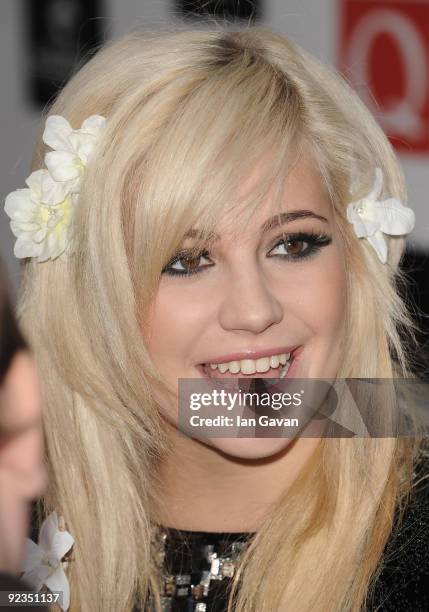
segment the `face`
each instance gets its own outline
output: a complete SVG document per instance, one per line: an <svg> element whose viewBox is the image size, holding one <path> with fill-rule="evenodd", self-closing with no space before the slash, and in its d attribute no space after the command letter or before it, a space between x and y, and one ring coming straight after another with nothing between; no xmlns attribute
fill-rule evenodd
<svg viewBox="0 0 429 612"><path fill-rule="evenodd" d="M16 573L22 572L22 563L25 547L25 540L29 527L29 502L42 494L46 485L46 475L43 463L43 437L41 417L41 395L33 358L28 351L19 351L14 355L0 390L0 571Z"/></svg>
<svg viewBox="0 0 429 612"><path fill-rule="evenodd" d="M283 372L284 356L290 354L287 377L306 378L334 378L338 370L345 312L346 280L339 237L335 232L330 203L319 175L311 163L302 159L287 176L283 213L297 212L294 218L282 215L282 225L268 227L267 221L274 216L269 195L242 233L239 221L219 221L216 241L198 257L191 260L177 258L165 268L144 334L149 352L155 364L171 387L177 389L178 378L222 378L278 378ZM264 458L279 452L291 442L291 438L205 438L204 443L237 458ZM163 417L174 427L179 419L177 405L170 400L163 403ZM186 239L180 253L193 246L192 239ZM257 175L251 175L249 181L257 179Z"/></svg>

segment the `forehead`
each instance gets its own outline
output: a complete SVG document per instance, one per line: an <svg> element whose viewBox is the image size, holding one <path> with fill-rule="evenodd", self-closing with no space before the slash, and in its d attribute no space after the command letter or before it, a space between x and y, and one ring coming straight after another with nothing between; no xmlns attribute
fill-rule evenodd
<svg viewBox="0 0 429 612"><path fill-rule="evenodd" d="M240 208L232 205L229 211L218 220L215 232L207 237L216 240L221 236L233 239L240 234L241 240L244 234L251 238L261 231L265 232L276 225L287 223L302 219L325 225L332 220L332 207L328 193L316 164L308 157L302 157L294 164L281 184L281 193L276 197L276 186L271 187L261 204L253 211L252 215L243 222L244 217ZM261 177L260 169L256 167L246 178L242 183L238 194L239 198L249 193L254 189ZM200 237L197 225L187 233L187 237L196 238Z"/></svg>

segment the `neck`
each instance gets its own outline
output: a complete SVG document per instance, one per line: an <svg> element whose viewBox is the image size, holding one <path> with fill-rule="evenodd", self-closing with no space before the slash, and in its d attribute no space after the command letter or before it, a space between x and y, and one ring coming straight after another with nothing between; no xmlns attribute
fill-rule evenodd
<svg viewBox="0 0 429 612"><path fill-rule="evenodd" d="M308 460L313 454L320 442L321 437L297 437L285 448L275 454L259 459L245 459L232 456L210 445L184 435L171 428L172 453L164 459L159 467L162 507L157 510L156 522L162 525L182 530L216 532L256 532L267 514L279 498L293 483Z"/></svg>

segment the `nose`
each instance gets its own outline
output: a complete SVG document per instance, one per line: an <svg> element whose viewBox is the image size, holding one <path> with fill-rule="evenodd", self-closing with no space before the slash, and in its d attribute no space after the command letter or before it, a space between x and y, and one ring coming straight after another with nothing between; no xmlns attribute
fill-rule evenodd
<svg viewBox="0 0 429 612"><path fill-rule="evenodd" d="M219 320L221 325L225 330L234 331L246 331L256 334L261 333L272 325L280 322L283 317L283 306L269 287L262 270L256 265L248 265L243 273L243 267L229 276L224 298L219 309Z"/></svg>

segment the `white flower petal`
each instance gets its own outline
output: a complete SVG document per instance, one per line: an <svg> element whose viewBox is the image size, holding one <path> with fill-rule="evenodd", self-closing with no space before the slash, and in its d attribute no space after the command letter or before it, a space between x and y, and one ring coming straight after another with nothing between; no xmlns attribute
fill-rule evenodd
<svg viewBox="0 0 429 612"><path fill-rule="evenodd" d="M15 223L15 224L24 226L27 225L37 224L37 221L35 220L37 212L36 210L31 210L25 211L17 210L14 214L11 222Z"/></svg>
<svg viewBox="0 0 429 612"><path fill-rule="evenodd" d="M71 146L69 142L69 136L72 134L73 130L70 124L63 116L57 115L52 115L47 118L43 135L43 141L54 150L59 151L71 151Z"/></svg>
<svg viewBox="0 0 429 612"><path fill-rule="evenodd" d="M14 249L14 253L15 257L19 258L36 257L39 255L41 249L40 245L22 238L18 237L17 241L15 242Z"/></svg>
<svg viewBox="0 0 429 612"><path fill-rule="evenodd" d="M347 215L349 222L353 223L354 230L358 238L368 236L368 229L367 225L368 221L363 216L356 212L355 207L353 203L348 205L347 211Z"/></svg>
<svg viewBox="0 0 429 612"><path fill-rule="evenodd" d="M40 243L41 248L38 257L38 263L42 263L50 259L51 259L51 254L49 249L49 245L47 240L45 240Z"/></svg>
<svg viewBox="0 0 429 612"><path fill-rule="evenodd" d="M380 228L384 233L394 235L401 235L409 233L412 231L415 225L415 212L410 208L405 206L398 200L394 198L391 198L378 203L378 208L380 212Z"/></svg>
<svg viewBox="0 0 429 612"><path fill-rule="evenodd" d="M74 149L77 155L85 167L89 163L96 145L96 140L94 136L86 134L75 132L70 138Z"/></svg>
<svg viewBox="0 0 429 612"><path fill-rule="evenodd" d="M11 221L11 227L13 232L16 236L21 235L26 235L31 236L35 232L39 230L39 223L35 222L15 221ZM14 228L16 228L19 233L15 233Z"/></svg>
<svg viewBox="0 0 429 612"><path fill-rule="evenodd" d="M22 232L20 225L12 221L10 223L10 227L13 234L16 238L19 238L21 236Z"/></svg>
<svg viewBox="0 0 429 612"><path fill-rule="evenodd" d="M52 544L55 534L58 530L58 517L56 511L54 511L47 517L46 517L41 526L39 534L39 544L44 551L51 551Z"/></svg>
<svg viewBox="0 0 429 612"><path fill-rule="evenodd" d="M79 131L82 132L86 132L93 135L97 138L104 129L106 125L106 118L100 115L92 115L83 122Z"/></svg>
<svg viewBox="0 0 429 612"><path fill-rule="evenodd" d="M37 243L41 243L46 237L48 233L48 226L44 226L42 227L32 234L32 238L33 242Z"/></svg>
<svg viewBox="0 0 429 612"><path fill-rule="evenodd" d="M377 231L374 235L367 238L368 241L375 250L379 258L382 263L386 263L387 259L387 245L384 237L381 231Z"/></svg>
<svg viewBox="0 0 429 612"><path fill-rule="evenodd" d="M27 240L32 241L33 236L34 232L38 230L40 226L39 224L34 224L36 225L35 229L28 229L27 224L11 220L10 225L12 232L17 238L21 238Z"/></svg>
<svg viewBox="0 0 429 612"><path fill-rule="evenodd" d="M63 595L61 608L65 611L68 610L70 603L70 592L68 580L66 575L61 565L47 578L45 583L48 588L52 591L61 591Z"/></svg>
<svg viewBox="0 0 429 612"><path fill-rule="evenodd" d="M40 201L42 190L42 186L44 178L50 173L45 169L41 169L33 172L29 175L25 182L31 190L32 198L36 200L36 201Z"/></svg>
<svg viewBox="0 0 429 612"><path fill-rule="evenodd" d="M367 231L365 225L362 220L363 219L357 218L354 222L353 224L355 233L356 233L357 237L361 238L362 237L366 237L367 233Z"/></svg>
<svg viewBox="0 0 429 612"><path fill-rule="evenodd" d="M30 189L25 188L23 189L19 189L8 194L5 200L4 210L9 217L17 221L27 221L31 220L35 209L34 204L31 199Z"/></svg>
<svg viewBox="0 0 429 612"><path fill-rule="evenodd" d="M42 578L38 575L41 573L37 570L39 569L33 569L26 572L21 576L22 580L23 580L31 586L35 592L39 592L42 587L46 578L46 575ZM46 573L48 573L48 569L46 567Z"/></svg>
<svg viewBox="0 0 429 612"><path fill-rule="evenodd" d="M379 229L380 231L380 225L379 221L364 217L362 220L365 230L364 236L367 237L374 235Z"/></svg>
<svg viewBox="0 0 429 612"><path fill-rule="evenodd" d="M79 167L76 163L76 156L73 152L57 151L53 151L45 154L45 163L54 180L59 182L66 181L72 181L80 176L80 171Z"/></svg>
<svg viewBox="0 0 429 612"><path fill-rule="evenodd" d="M46 224L50 231L51 230L58 224L59 221L60 211L58 211L57 215L49 217Z"/></svg>
<svg viewBox="0 0 429 612"><path fill-rule="evenodd" d="M80 192L81 185L82 181L82 175L80 172L79 175L73 180L68 182L69 188L69 193L74 194L79 194Z"/></svg>
<svg viewBox="0 0 429 612"><path fill-rule="evenodd" d="M71 190L72 182L64 181L61 182L54 180L48 171L42 182L42 187L41 200L44 204L55 205L64 201Z"/></svg>
<svg viewBox="0 0 429 612"><path fill-rule="evenodd" d="M55 534L51 549L51 550L54 555L60 559L70 550L74 543L74 539L68 531L59 531Z"/></svg>

